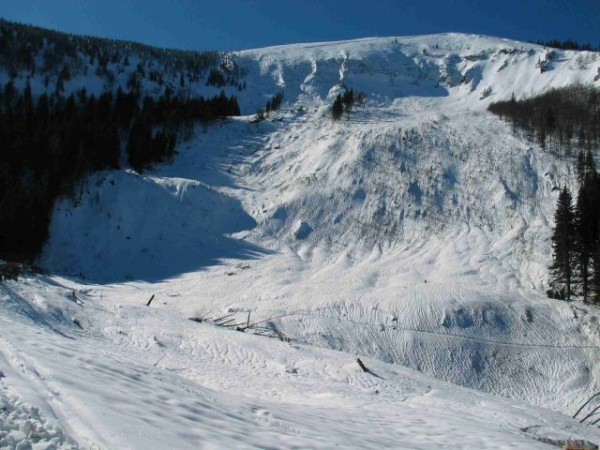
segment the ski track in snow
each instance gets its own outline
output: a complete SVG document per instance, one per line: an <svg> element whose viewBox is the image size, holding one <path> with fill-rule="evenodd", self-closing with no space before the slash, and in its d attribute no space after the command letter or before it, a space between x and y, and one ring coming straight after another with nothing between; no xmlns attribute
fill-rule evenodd
<svg viewBox="0 0 600 450"><path fill-rule="evenodd" d="M553 301L543 298L550 252L549 234L558 186L573 184L572 166L513 133L510 126L485 112L490 101L535 93L579 81L591 82L600 62L598 53L559 51L548 72L540 73L535 64L548 50L534 45L488 37L448 34L405 38L379 38L323 44L303 44L240 52L237 61L249 70L246 90L239 94L243 112L252 113L272 95L284 90L284 107L265 122L253 123L251 114L198 130L173 161L141 176L129 170L98 173L88 179L78 205L66 200L57 205L40 265L63 276L25 276L21 283L5 282L0 289L1 446L29 448L306 448L543 448L575 438L600 442L598 428L582 426L568 417L598 388L599 333L598 311L585 305ZM259 323L278 330L290 339L289 343L187 320L191 316L215 319L229 315L234 323ZM330 121L329 106L342 85L367 94L366 103L338 122ZM372 373L362 372L355 360L358 354ZM211 89L192 85L203 95Z"/></svg>

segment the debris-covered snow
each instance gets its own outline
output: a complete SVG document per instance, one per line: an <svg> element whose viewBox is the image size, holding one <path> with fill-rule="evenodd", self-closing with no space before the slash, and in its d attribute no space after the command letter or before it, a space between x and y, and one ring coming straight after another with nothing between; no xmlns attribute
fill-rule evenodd
<svg viewBox="0 0 600 450"><path fill-rule="evenodd" d="M16 386L23 398L14 399L12 389L2 396L12 398L3 409L2 426L4 443L23 442L22 448L72 448L57 426L43 422L42 413L57 420L82 447L163 449L168 448L367 448L515 448L548 448L540 440L564 441L575 438L595 442L600 433L561 414L447 384L416 372L371 358L361 358L370 372L363 372L352 354L238 332L189 320L160 301L148 307L132 298L113 298L102 286L77 290L76 297L81 304L73 302L71 281L58 278L44 279L37 277L4 284L0 301L0 351L6 372L1 386ZM78 318L84 328L73 327L72 318Z"/></svg>
<svg viewBox="0 0 600 450"><path fill-rule="evenodd" d="M0 448L13 448L17 450L48 449L75 449L79 447L65 437L64 433L56 423L45 420L36 407L31 406L16 394L12 388L0 380Z"/></svg>
<svg viewBox="0 0 600 450"><path fill-rule="evenodd" d="M575 82L592 82L600 64L599 53L556 51L542 73L538 63L548 50L535 45L479 36L450 34L405 38L379 38L333 43L295 45L240 52L236 61L248 70L246 90L239 94L244 116L196 131L172 162L142 176L128 170L98 173L88 179L76 203L64 199L56 208L41 266L65 278L36 276L2 284L0 300L0 350L4 387L64 430L44 440L105 448L213 448L258 447L282 448L381 447L406 448L543 448L572 439L600 442L600 431L568 418L600 386L598 369L600 338L598 311L585 305L544 299L550 230L558 186L573 183L572 164L513 134L511 127L485 111L490 101L531 94ZM328 111L333 97L348 87L367 94L366 103L336 123ZM284 107L262 123L253 123L253 113L281 89L284 93ZM3 428L16 431L25 422L18 416ZM356 362L358 354L371 372L364 372Z"/></svg>

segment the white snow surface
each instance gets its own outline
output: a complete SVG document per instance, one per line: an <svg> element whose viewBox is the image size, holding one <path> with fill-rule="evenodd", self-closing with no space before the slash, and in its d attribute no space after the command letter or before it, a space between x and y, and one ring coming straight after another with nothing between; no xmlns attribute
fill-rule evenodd
<svg viewBox="0 0 600 450"><path fill-rule="evenodd" d="M13 396L0 419L0 447L21 449L90 448L130 449L203 448L392 448L421 449L434 448L549 448L548 443L560 444L573 439L597 443L600 433L597 429L584 426L562 414L448 384L406 368L362 357L370 372L363 372L351 354L293 342L288 343L190 321L172 309L177 299L159 300L148 308L133 295L124 296L115 287L97 286L85 288L65 278L25 277L20 283L6 282L2 287L0 306L0 360L6 371L2 380L2 398ZM24 405L22 414L14 414L12 405ZM77 289L77 303L72 300L73 288Z"/></svg>
<svg viewBox="0 0 600 450"><path fill-rule="evenodd" d="M600 65L599 53L554 50L504 39L457 34L287 45L238 53L237 62L249 70L246 90L238 95L245 116L197 130L172 162L140 176L129 169L91 175L76 200L61 200L55 210L48 243L38 263L54 276L31 276L0 286L0 397L6 405L0 418L0 446L130 448L543 448L575 438L600 443L599 428L580 425L569 417L599 386L600 335L597 308L545 299L552 217L559 186L574 186L572 162L544 151L485 110L491 101L536 93L577 82L592 83ZM336 123L330 119L330 102L345 86L367 94L367 102ZM255 324L278 331L288 342L210 325L210 321L227 316L228 324ZM264 122L252 123L253 112L283 89L284 107ZM355 360L358 355L372 372L364 373ZM535 65L549 59L544 73ZM188 317L204 317L202 324Z"/></svg>

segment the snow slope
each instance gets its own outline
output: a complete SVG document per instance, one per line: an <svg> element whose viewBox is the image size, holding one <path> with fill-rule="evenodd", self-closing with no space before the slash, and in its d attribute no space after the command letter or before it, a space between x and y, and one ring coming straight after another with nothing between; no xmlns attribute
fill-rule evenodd
<svg viewBox="0 0 600 450"><path fill-rule="evenodd" d="M26 278L19 283L5 282L0 299L0 360L5 373L0 385L3 399L18 389L20 397L9 404L9 420L0 420L0 447L6 448L70 448L153 449L176 448L404 448L408 449L445 448L547 448L569 441L598 442L600 432L557 413L453 386L401 367L364 358L370 373L362 372L353 355L231 331L191 321L164 305L147 307L131 298L126 299L110 288L96 287L76 291L76 303L72 297L73 282L63 279ZM31 415L10 413L13 403L34 411ZM5 435L6 423L19 430ZM82 329L71 320L76 318Z"/></svg>
<svg viewBox="0 0 600 450"><path fill-rule="evenodd" d="M502 448L512 443L535 448L531 435L563 440L574 434L598 442L597 430L580 428L563 416L519 402L571 414L600 386L598 368L600 339L597 310L578 303L570 304L544 299L553 211L559 186L573 183L572 164L513 134L511 127L485 111L490 101L535 93L576 82L592 82L600 64L599 53L550 50L530 44L480 36L448 34L403 38L378 38L319 44L302 44L239 52L236 62L249 70L239 104L248 115L197 131L173 162L143 176L126 170L92 175L77 202L63 200L55 209L50 238L39 264L70 278L31 278L22 288L20 307L11 307L16 293L8 292L0 305L20 317L36 299L81 316L82 332L65 319L42 327L43 336L18 340L18 327L40 328L40 316L2 330L2 353L18 368L24 354L67 399L45 414L68 411L57 419L79 443L95 443L112 448L138 448L174 442L183 449L197 438L208 445L331 447L335 445L417 448L430 446ZM229 314L238 322L268 322L294 341L293 345L186 321L189 316L221 317ZM329 117L330 103L346 86L367 94L366 104L335 124ZM81 381L71 386L64 370L38 346L41 339L63 352L63 338L53 327L70 336L66 370ZM285 106L268 120L252 124L253 112L283 89ZM505 400L451 386L399 366L405 366L446 381L513 399ZM117 380L116 394L132 392L127 401L116 406L106 380ZM353 357L359 354L380 378L361 373ZM65 286L86 300L79 307L67 302ZM200 398L196 412L186 413L185 395ZM22 384L39 385L37 378L14 370L11 380L30 378ZM187 413L199 431L195 438L184 430ZM170 424L158 430L141 417ZM133 416L130 409L168 413ZM148 441L136 441L132 430L142 430ZM200 423L207 414L218 431ZM162 400L167 385L177 387ZM155 294L153 308L142 307Z"/></svg>

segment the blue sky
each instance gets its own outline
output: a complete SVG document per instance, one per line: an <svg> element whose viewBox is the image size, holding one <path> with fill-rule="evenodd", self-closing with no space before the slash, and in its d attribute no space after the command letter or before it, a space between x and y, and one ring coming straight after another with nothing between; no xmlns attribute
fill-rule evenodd
<svg viewBox="0 0 600 450"><path fill-rule="evenodd" d="M524 40L571 39L600 46L600 0L448 0L444 1L424 0L417 1L393 0L224 0L218 1L192 0L0 0L0 17L75 33L139 41L153 45L172 48L233 50L289 43L347 39L372 36L399 36L453 31L493 35Z"/></svg>

